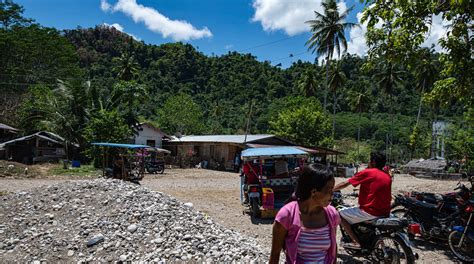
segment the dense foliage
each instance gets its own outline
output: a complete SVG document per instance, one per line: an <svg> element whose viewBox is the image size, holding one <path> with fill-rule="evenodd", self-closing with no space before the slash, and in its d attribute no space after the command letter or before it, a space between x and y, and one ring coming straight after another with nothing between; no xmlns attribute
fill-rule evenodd
<svg viewBox="0 0 474 264"><path fill-rule="evenodd" d="M295 97L283 98L283 102L279 108L277 115L270 120L270 132L298 143L304 146L316 146L320 145L327 146L331 144L330 129L330 123L319 102L313 98Z"/></svg>
<svg viewBox="0 0 474 264"><path fill-rule="evenodd" d="M99 140L120 140L121 136L131 135L139 122L148 121L159 125L168 134L220 134L245 133L248 119L250 133L276 133L304 145L323 145L340 147L339 141L355 139L361 142L359 150L350 149L355 161L369 149L381 149L391 153L390 157L395 160L429 156L431 123L435 118L452 122L453 136L448 147L452 157L472 156L472 126L468 126L473 99L472 73L472 28L464 27L472 21L472 9L462 1L455 1L449 6L434 7L426 0L413 7L408 6L402 1L368 1L364 17L368 22L367 42L370 48L368 56L343 55L337 63L329 61L326 67L307 62L297 61L286 70L258 60L253 55L233 52L218 56L207 56L191 45L182 43L170 43L157 46L138 41L114 28L102 25L86 29L80 28L62 31L41 26L22 16L23 8L8 0L0 5L0 121L21 128L25 134L47 128L84 147L89 141L100 139L97 133L109 125L107 118L115 120L120 132ZM450 34L440 42L447 52L440 54L420 46L428 29L425 25L433 15L439 15L453 23ZM327 101L328 108L321 107L328 92L332 98ZM331 115L333 115L334 138L331 134ZM382 27L375 26L382 20ZM463 140L471 143L460 145Z"/></svg>

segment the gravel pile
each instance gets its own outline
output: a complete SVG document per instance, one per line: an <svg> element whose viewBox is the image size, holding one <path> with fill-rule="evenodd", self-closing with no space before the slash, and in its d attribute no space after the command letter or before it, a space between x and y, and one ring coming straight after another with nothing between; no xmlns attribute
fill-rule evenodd
<svg viewBox="0 0 474 264"><path fill-rule="evenodd" d="M196 211L190 203L185 204L165 194L151 191L143 187L118 180L97 179L85 181L62 183L26 192L21 192L1 197L0 212L0 258L6 262L96 262L122 262L137 261L172 262L176 261L197 262L262 262L269 259L254 240L219 225L203 213Z"/></svg>
<svg viewBox="0 0 474 264"><path fill-rule="evenodd" d="M437 160L433 159L417 159L409 162L405 165L404 166L405 169L412 169L433 170L444 170L447 161L438 159Z"/></svg>

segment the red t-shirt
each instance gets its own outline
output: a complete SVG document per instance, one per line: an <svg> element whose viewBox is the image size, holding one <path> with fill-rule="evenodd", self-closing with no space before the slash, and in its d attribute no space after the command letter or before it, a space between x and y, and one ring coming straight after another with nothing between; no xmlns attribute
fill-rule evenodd
<svg viewBox="0 0 474 264"><path fill-rule="evenodd" d="M255 184L259 183L259 179L257 175L257 170L259 169L255 166L251 166L249 163L245 163L243 167L243 172L246 176L246 184Z"/></svg>
<svg viewBox="0 0 474 264"><path fill-rule="evenodd" d="M387 216L390 214L391 204L391 185L392 181L390 175L381 170L374 168L368 168L358 173L348 180L354 187L360 185L359 198L359 207L366 212L374 216Z"/></svg>

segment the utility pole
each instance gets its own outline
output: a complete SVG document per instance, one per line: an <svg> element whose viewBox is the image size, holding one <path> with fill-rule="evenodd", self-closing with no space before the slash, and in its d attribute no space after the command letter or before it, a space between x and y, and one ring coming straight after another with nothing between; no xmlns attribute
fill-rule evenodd
<svg viewBox="0 0 474 264"><path fill-rule="evenodd" d="M247 119L246 130L244 142L244 146L246 144L248 132L249 132L249 128L251 115L253 104L253 99L250 103L250 107L248 117Z"/></svg>

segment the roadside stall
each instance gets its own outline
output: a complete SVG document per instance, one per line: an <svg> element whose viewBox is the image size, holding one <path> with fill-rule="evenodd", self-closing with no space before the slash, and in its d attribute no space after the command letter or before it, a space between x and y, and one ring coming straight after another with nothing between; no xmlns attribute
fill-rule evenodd
<svg viewBox="0 0 474 264"><path fill-rule="evenodd" d="M137 183L144 178L145 170L146 156L147 150L151 152L154 148L144 145L129 144L109 143L98 142L91 145L102 147L102 161L103 177L120 179Z"/></svg>
<svg viewBox="0 0 474 264"><path fill-rule="evenodd" d="M241 176L241 202L248 207L250 214L255 218L271 218L275 216L278 211L293 192L300 172L305 160L308 156L308 153L295 147L270 147L266 148L254 148L243 150L241 156L243 163L243 172Z"/></svg>

